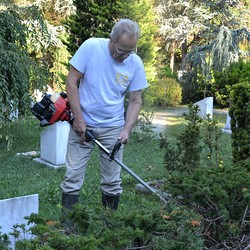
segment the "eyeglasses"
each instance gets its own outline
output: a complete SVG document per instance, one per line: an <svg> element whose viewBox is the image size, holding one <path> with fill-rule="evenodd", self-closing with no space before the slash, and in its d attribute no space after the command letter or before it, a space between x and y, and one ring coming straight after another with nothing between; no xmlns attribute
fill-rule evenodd
<svg viewBox="0 0 250 250"><path fill-rule="evenodd" d="M114 43L116 48L116 52L121 55L123 55L127 54L128 55L137 53L137 46L134 50L130 51L125 51L118 48L116 43Z"/></svg>

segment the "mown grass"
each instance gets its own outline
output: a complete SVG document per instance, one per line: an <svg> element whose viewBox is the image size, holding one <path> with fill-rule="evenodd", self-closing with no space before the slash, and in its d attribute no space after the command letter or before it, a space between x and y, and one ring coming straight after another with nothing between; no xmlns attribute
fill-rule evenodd
<svg viewBox="0 0 250 250"><path fill-rule="evenodd" d="M0 194L0 199L11 198L17 196L35 194L39 194L39 215L53 221L59 221L61 214L61 194L60 187L65 171L65 166L57 169L52 168L34 161L32 157L22 156L16 156L16 153L34 151L40 151L40 134L43 129L39 125L39 121L32 117L31 117L12 123L9 128L10 141L12 140L10 152L8 151L6 141L2 140L0 144L0 154L1 170L0 181L1 185ZM129 142L125 147L123 162L141 178L146 182L156 180L167 178L168 175L163 163L164 153L160 148L159 141L159 137L153 133L149 126L148 132L143 137L137 133L133 133ZM136 192L135 187L138 182L124 170L122 171L123 189L124 189L119 206L119 215L126 221L129 216L141 216L143 222L145 216L152 213L156 210L164 212L163 205L157 196L153 195L147 195ZM85 183L80 195L80 202L90 216L90 220L89 233L97 231L97 223L103 223L96 218L96 214L101 208L101 194L99 186L100 178L98 153L99 149L96 147L88 166ZM176 142L175 138L185 129L186 122L182 116L178 116L168 117L168 124L164 135ZM222 135L221 147L223 160L226 161L230 152L230 135ZM175 232L174 227L178 226L183 229L182 237L186 237L183 225L190 222L193 218L181 218L180 216L170 228L169 238L170 244L172 239L172 235L171 231ZM222 129L226 121L226 114L215 114L213 118L219 120L219 125ZM151 225L148 221L143 227ZM192 238L187 240L192 244ZM145 228L147 235L149 229ZM101 229L104 226L99 225ZM192 249L201 249L197 247Z"/></svg>
<svg viewBox="0 0 250 250"><path fill-rule="evenodd" d="M54 169L42 164L35 162L32 157L22 156L15 156L19 152L40 151L40 134L44 128L39 127L39 121L32 117L14 122L9 126L11 145L11 150L7 152L7 142L3 140L0 144L0 152L1 172L0 179L2 188L0 190L0 199L10 198L12 197L31 194L38 193L40 198L40 211L43 215L53 210L52 214L57 214L59 210L56 208L60 207L60 191L59 187L64 175L65 167ZM149 181L161 178L165 175L165 170L163 166L163 154L159 147L158 139L150 134L142 139L135 134L133 134L129 143L125 147L123 162L145 181ZM90 161L87 172L86 182L82 191L82 195L85 201L89 198L90 201L99 198L99 167L98 150L97 147ZM168 123L166 133L168 137L173 139L177 136L184 130L186 122L182 116L168 117ZM134 187L137 181L123 170L122 175L124 191L122 203L126 204L126 200L129 200L127 194L134 191ZM214 119L217 119L221 128L224 126L226 117L224 114L214 114ZM228 139L229 135L225 135L225 138Z"/></svg>
<svg viewBox="0 0 250 250"><path fill-rule="evenodd" d="M61 199L60 184L63 179L66 167L62 167L57 169L52 168L34 161L32 157L22 156L16 156L17 153L36 151L40 151L40 134L43 129L39 125L39 121L31 117L25 119L18 121L12 123L9 128L10 134L9 140L11 141L11 150L7 152L7 142L3 140L0 144L0 153L1 171L0 180L1 184L0 195L0 199L12 198L13 197L38 193L39 195L39 214L51 217L51 219L59 219L61 208ZM159 148L158 139L151 137L137 141L136 136L132 136L130 143L125 146L124 157L123 162L144 180L148 181L164 176L164 169L162 165L162 153ZM100 178L99 167L98 148L96 148L89 164L86 175L86 181L81 193L81 200L85 206L101 205L99 182ZM124 191L121 201L121 206L130 206L134 199L142 199L142 204L148 199L158 202L158 200L149 196L144 197L139 194L135 194L135 186L137 181L123 170L122 175Z"/></svg>

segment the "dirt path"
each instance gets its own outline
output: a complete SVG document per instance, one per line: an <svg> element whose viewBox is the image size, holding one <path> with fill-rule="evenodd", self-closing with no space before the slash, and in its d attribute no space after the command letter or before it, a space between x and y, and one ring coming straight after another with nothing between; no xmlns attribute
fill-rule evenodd
<svg viewBox="0 0 250 250"><path fill-rule="evenodd" d="M172 117L181 116L183 113L188 111L188 108L186 107L179 107L175 108L169 108L165 110L167 111L158 111L154 113L154 117L153 118L152 123L154 127L154 131L158 133L163 132L166 128L168 124L169 126L172 122L171 116ZM216 113L227 114L228 110L213 109L213 113Z"/></svg>

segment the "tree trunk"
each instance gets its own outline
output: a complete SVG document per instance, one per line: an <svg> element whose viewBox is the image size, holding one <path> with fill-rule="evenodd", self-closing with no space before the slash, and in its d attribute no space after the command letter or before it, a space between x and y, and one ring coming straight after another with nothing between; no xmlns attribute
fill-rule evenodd
<svg viewBox="0 0 250 250"><path fill-rule="evenodd" d="M176 41L173 41L170 54L170 67L172 74L174 71L174 58L176 45Z"/></svg>
<svg viewBox="0 0 250 250"><path fill-rule="evenodd" d="M186 58L188 48L187 43L187 39L185 39L185 40L181 45L182 52L182 56L181 69L182 71L186 69L185 64L185 56Z"/></svg>

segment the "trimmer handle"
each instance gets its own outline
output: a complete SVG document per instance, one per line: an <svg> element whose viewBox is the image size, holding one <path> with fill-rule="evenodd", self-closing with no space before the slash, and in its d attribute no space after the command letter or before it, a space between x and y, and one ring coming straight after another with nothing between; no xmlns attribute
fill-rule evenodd
<svg viewBox="0 0 250 250"><path fill-rule="evenodd" d="M119 150L122 144L120 139L118 139L110 155L110 159L109 159L111 162L114 158L114 157Z"/></svg>
<svg viewBox="0 0 250 250"><path fill-rule="evenodd" d="M110 159L108 160L112 161L114 158L114 157L119 150L121 146L121 141L122 140L118 139L111 153L99 142L96 139L93 134L93 131L91 130L86 130L85 134L86 142L90 142L92 141L100 147L104 152L110 156Z"/></svg>
<svg viewBox="0 0 250 250"><path fill-rule="evenodd" d="M93 134L93 131L91 130L86 130L85 135L86 142L91 142L89 141L95 140L95 138Z"/></svg>

